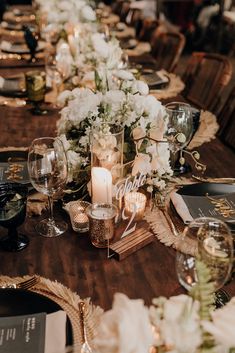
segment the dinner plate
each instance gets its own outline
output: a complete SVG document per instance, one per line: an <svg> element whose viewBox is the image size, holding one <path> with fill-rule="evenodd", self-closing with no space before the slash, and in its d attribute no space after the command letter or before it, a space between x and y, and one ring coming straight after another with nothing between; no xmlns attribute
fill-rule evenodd
<svg viewBox="0 0 235 353"><path fill-rule="evenodd" d="M207 194L210 196L214 196L225 195L233 193L235 193L235 185L224 184L216 183L196 183L194 184L186 185L181 188L176 192L181 195L198 196L204 196ZM235 223L227 222L227 223L231 229L232 232L235 232Z"/></svg>
<svg viewBox="0 0 235 353"><path fill-rule="evenodd" d="M44 312L48 314L53 313L60 310L63 310L57 303L50 299L40 294L26 290L5 288L6 289L0 289L0 317L4 317L26 315L40 313ZM73 341L72 327L69 319L67 315L66 330L66 346L72 345Z"/></svg>
<svg viewBox="0 0 235 353"><path fill-rule="evenodd" d="M14 150L10 150L5 151L0 151L0 182L7 182L11 181L18 182L24 184L29 184L30 182L29 176L28 174L27 161L28 151Z"/></svg>
<svg viewBox="0 0 235 353"><path fill-rule="evenodd" d="M17 54L30 54L30 52L28 48L25 44L12 44L8 42L4 43L3 41L0 48L3 52ZM46 46L45 42L39 41L36 50L36 52L39 52L44 50Z"/></svg>

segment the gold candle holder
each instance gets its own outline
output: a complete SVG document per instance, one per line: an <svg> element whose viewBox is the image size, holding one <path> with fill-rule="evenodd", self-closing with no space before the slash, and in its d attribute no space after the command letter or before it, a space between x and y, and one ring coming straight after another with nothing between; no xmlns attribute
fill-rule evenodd
<svg viewBox="0 0 235 353"><path fill-rule="evenodd" d="M128 192L124 197L125 209L126 213L131 215L135 213L135 219L141 220L143 218L146 205L147 198L146 197L143 193L137 192Z"/></svg>
<svg viewBox="0 0 235 353"><path fill-rule="evenodd" d="M105 248L109 246L109 244L113 239L115 235L115 219L117 215L117 207L112 204L102 203L104 204L94 204L90 205L87 209L87 213L89 220L89 227L90 237L92 244L96 247L101 248Z"/></svg>
<svg viewBox="0 0 235 353"><path fill-rule="evenodd" d="M72 226L72 227L75 232L82 233L87 232L89 229L89 221L88 217L86 213L87 208L90 206L90 203L85 201L73 201L69 207L69 213Z"/></svg>

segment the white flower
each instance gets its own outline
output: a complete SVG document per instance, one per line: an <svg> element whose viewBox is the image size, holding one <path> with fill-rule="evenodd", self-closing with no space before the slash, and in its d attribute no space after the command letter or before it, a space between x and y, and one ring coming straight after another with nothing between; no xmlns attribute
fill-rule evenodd
<svg viewBox="0 0 235 353"><path fill-rule="evenodd" d="M144 82L139 80L136 80L133 84L132 90L137 92L141 95L146 96L149 94L149 89L148 85Z"/></svg>
<svg viewBox="0 0 235 353"><path fill-rule="evenodd" d="M95 21L96 19L96 15L93 9L88 5L87 5L83 7L81 11L82 18L87 21Z"/></svg>
<svg viewBox="0 0 235 353"><path fill-rule="evenodd" d="M125 80L130 81L134 80L134 76L133 75L130 71L124 70L118 70L114 72L114 75L118 78L122 80Z"/></svg>
<svg viewBox="0 0 235 353"><path fill-rule="evenodd" d="M117 292L114 297L114 301L112 309L104 313L99 325L97 338L95 341L95 346L97 350L103 353L144 353L148 352L153 340L147 309L144 305L142 299L135 300L131 300L123 294Z"/></svg>
<svg viewBox="0 0 235 353"><path fill-rule="evenodd" d="M155 309L155 324L157 329L160 334L162 343L170 347L170 352L185 353L192 353L196 352L202 341L199 314L199 302L195 301L190 297L186 295L177 295L179 296L172 297L162 303L162 309ZM162 314L157 316L158 312Z"/></svg>
<svg viewBox="0 0 235 353"><path fill-rule="evenodd" d="M68 100L72 97L71 91L67 90L66 90L62 92L58 95L57 100L57 104L60 106L64 106Z"/></svg>
<svg viewBox="0 0 235 353"><path fill-rule="evenodd" d="M137 155L136 155L132 169L132 175L134 176L138 174L138 173L147 174L151 174L151 169L150 156L146 154L140 153Z"/></svg>
<svg viewBox="0 0 235 353"><path fill-rule="evenodd" d="M215 339L217 344L222 345L226 352L231 348L235 348L235 337L234 333L235 321L235 298L231 298L233 299L223 307L212 312L211 314L212 318L212 322L205 321L202 323L204 328L207 332L211 333Z"/></svg>
<svg viewBox="0 0 235 353"><path fill-rule="evenodd" d="M70 147L70 143L67 139L65 134L63 134L59 136L59 138L63 144L65 151L68 151L69 150L71 146Z"/></svg>

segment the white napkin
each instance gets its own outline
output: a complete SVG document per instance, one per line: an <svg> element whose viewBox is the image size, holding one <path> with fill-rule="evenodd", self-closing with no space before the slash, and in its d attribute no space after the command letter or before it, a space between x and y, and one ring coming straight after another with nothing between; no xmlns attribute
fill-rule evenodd
<svg viewBox="0 0 235 353"><path fill-rule="evenodd" d="M175 192L173 192L170 194L170 198L178 214L181 218L185 224L186 224L190 223L193 219L185 202L182 197L182 196Z"/></svg>
<svg viewBox="0 0 235 353"><path fill-rule="evenodd" d="M45 344L45 348L44 353L61 353L65 351L66 341L66 313L61 310L54 313L48 314L47 313L46 320Z"/></svg>
<svg viewBox="0 0 235 353"><path fill-rule="evenodd" d="M0 89L2 89L5 81L3 77L0 76Z"/></svg>
<svg viewBox="0 0 235 353"><path fill-rule="evenodd" d="M3 40L0 45L0 48L3 50L8 50L6 51L11 50L12 44L10 42Z"/></svg>

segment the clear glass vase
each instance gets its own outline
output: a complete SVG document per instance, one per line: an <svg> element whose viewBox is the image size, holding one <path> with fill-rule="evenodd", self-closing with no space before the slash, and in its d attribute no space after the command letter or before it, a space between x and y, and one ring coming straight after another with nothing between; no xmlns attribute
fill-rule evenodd
<svg viewBox="0 0 235 353"><path fill-rule="evenodd" d="M123 155L124 133L123 127L107 123L102 123L98 126L93 127L90 135L91 157L91 185L92 203L112 203L113 193L113 187L122 176Z"/></svg>

